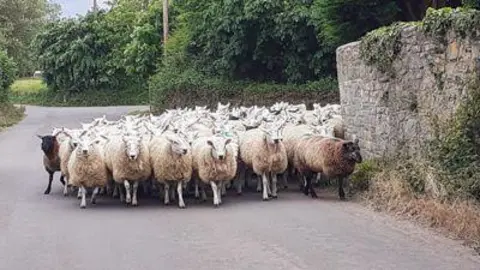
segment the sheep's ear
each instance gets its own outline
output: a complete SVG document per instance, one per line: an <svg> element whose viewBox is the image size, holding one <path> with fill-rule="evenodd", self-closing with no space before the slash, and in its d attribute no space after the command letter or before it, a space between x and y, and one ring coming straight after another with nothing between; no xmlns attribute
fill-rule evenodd
<svg viewBox="0 0 480 270"><path fill-rule="evenodd" d="M232 142L232 140L233 139L229 138L227 140L226 138L225 145L226 145Z"/></svg>
<svg viewBox="0 0 480 270"><path fill-rule="evenodd" d="M354 139L354 144L358 144L359 143L359 139L357 138Z"/></svg>
<svg viewBox="0 0 480 270"><path fill-rule="evenodd" d="M207 140L207 144L211 146L212 148L213 146L213 142L211 140Z"/></svg>
<svg viewBox="0 0 480 270"><path fill-rule="evenodd" d="M43 138L43 136L36 134L36 136L42 140Z"/></svg>

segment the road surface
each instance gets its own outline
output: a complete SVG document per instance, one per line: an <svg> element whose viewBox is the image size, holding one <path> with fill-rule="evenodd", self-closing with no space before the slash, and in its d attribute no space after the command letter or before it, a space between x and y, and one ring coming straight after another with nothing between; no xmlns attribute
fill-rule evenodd
<svg viewBox="0 0 480 270"><path fill-rule="evenodd" d="M81 209L75 196L64 198L57 173L50 196L43 194L48 177L42 166L42 154L39 140L34 134L49 134L53 126L77 127L79 123L106 114L110 120L136 108L118 107L94 108L53 108L27 107L27 117L19 124L0 134L0 188L0 269L10 270L35 269L41 270L110 269L182 269L214 270L243 269L247 270L339 269L455 269L480 269L480 261L474 252L458 243L406 222L399 222L385 215L372 212L352 202L341 202L320 192L317 201L293 191L280 193L278 200L263 202L260 194L250 193L242 197L230 196L224 198L221 208L213 209L210 197L208 203L201 204L188 200L186 209L178 209L175 205L166 207L156 200L140 200L137 208L127 207L112 199L99 198L97 205Z"/></svg>

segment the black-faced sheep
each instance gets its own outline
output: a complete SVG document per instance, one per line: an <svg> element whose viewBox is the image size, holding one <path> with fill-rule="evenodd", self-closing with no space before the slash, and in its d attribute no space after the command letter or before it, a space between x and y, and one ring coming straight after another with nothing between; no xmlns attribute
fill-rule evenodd
<svg viewBox="0 0 480 270"><path fill-rule="evenodd" d="M362 163L362 158L357 138L353 141L349 141L336 138L327 138L320 136L311 136L303 139L298 142L295 152L294 166L302 175L314 173L321 173L326 176L332 178L338 178L339 192L340 199L345 199L345 195L343 187L344 179L350 175L354 171L356 163ZM318 197L312 186L312 175L306 176L306 184L304 190L305 196L310 193L313 198Z"/></svg>
<svg viewBox="0 0 480 270"><path fill-rule="evenodd" d="M60 169L59 144L56 137L57 136L48 135L44 136L38 135L36 136L41 139L42 143L41 144L41 148L44 154L43 157L43 163L45 169L49 175L49 180L48 185L43 194L50 194L54 173L61 170ZM62 174L60 177L60 182L65 185L64 177Z"/></svg>

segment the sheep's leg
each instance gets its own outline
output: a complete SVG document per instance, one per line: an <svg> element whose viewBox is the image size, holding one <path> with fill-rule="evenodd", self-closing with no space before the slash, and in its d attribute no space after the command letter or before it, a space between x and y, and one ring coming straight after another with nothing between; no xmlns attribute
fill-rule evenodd
<svg viewBox="0 0 480 270"><path fill-rule="evenodd" d="M221 196L225 196L226 194L226 184L223 180L221 183L220 181L220 187L219 185L220 190L220 194Z"/></svg>
<svg viewBox="0 0 480 270"><path fill-rule="evenodd" d="M138 205L137 194L139 182L137 181L136 180L133 184L133 190L132 194L133 192L132 204L133 206L137 206Z"/></svg>
<svg viewBox="0 0 480 270"><path fill-rule="evenodd" d="M345 200L345 194L343 186L344 178L342 177L338 177L339 194L339 196L341 200Z"/></svg>
<svg viewBox="0 0 480 270"><path fill-rule="evenodd" d="M271 194L273 198L278 198L277 191L277 174L275 173L271 173L272 183L272 185L271 190L272 190Z"/></svg>
<svg viewBox="0 0 480 270"><path fill-rule="evenodd" d="M66 196L67 196L69 192L68 179L65 180L67 180L65 186L64 184L63 195ZM62 176L64 177L63 174Z"/></svg>
<svg viewBox="0 0 480 270"><path fill-rule="evenodd" d="M44 194L49 194L51 190L51 187L53 179L53 174L52 172L48 172L49 174L49 182L45 191L44 190Z"/></svg>
<svg viewBox="0 0 480 270"><path fill-rule="evenodd" d="M169 188L169 184L166 182L165 181L164 188L164 204L167 205L170 203Z"/></svg>
<svg viewBox="0 0 480 270"><path fill-rule="evenodd" d="M79 186L77 193L77 199L81 199L82 197L82 192L80 187Z"/></svg>
<svg viewBox="0 0 480 270"><path fill-rule="evenodd" d="M203 202L207 201L207 197L205 189L205 185L203 183L201 186L201 197Z"/></svg>
<svg viewBox="0 0 480 270"><path fill-rule="evenodd" d="M243 166L239 168L239 172L238 174L237 181L235 182L237 193L237 195L242 195L242 189L246 182L245 179L245 173L246 171L244 167Z"/></svg>
<svg viewBox="0 0 480 270"><path fill-rule="evenodd" d="M210 184L212 189L213 195L213 202L214 206L218 206L219 205L218 192L218 188L215 182L211 181Z"/></svg>
<svg viewBox="0 0 480 270"><path fill-rule="evenodd" d="M268 178L266 174L267 173L263 173L262 175L263 191L263 200L268 200L269 198L268 193L268 191L269 187L268 189L269 184L268 182Z"/></svg>
<svg viewBox="0 0 480 270"><path fill-rule="evenodd" d="M99 188L97 187L95 187L92 193L91 199L90 203L92 204L96 204L96 197L99 192Z"/></svg>
<svg viewBox="0 0 480 270"><path fill-rule="evenodd" d="M128 180L124 180L125 193L126 199L126 203L129 204L132 202L131 193L130 187L131 187L129 182Z"/></svg>
<svg viewBox="0 0 480 270"><path fill-rule="evenodd" d="M180 208L185 208L185 205L183 197L183 184L182 186L183 181L179 181L177 185L178 200L178 204Z"/></svg>
<svg viewBox="0 0 480 270"><path fill-rule="evenodd" d="M60 179L59 180L62 184L64 187L66 184L66 183L63 175L60 175Z"/></svg>
<svg viewBox="0 0 480 270"><path fill-rule="evenodd" d="M81 186L80 188L79 186L79 191L81 198L80 208L86 208L86 192L87 194L85 187Z"/></svg>
<svg viewBox="0 0 480 270"><path fill-rule="evenodd" d="M194 184L195 194L195 198L198 199L200 198L199 189L198 181L195 177Z"/></svg>
<svg viewBox="0 0 480 270"><path fill-rule="evenodd" d="M321 179L321 173L316 173L316 175L315 184L316 184L320 183Z"/></svg>
<svg viewBox="0 0 480 270"><path fill-rule="evenodd" d="M285 171L282 175L282 179L283 187L284 189L288 189L288 171Z"/></svg>
<svg viewBox="0 0 480 270"><path fill-rule="evenodd" d="M174 202L176 201L176 194L175 189L171 189L169 190L170 192L170 200Z"/></svg>
<svg viewBox="0 0 480 270"><path fill-rule="evenodd" d="M217 186L218 190L217 195L218 193L218 203L221 204L222 204L222 198L221 191L222 193L222 188L225 184L222 180Z"/></svg>
<svg viewBox="0 0 480 270"><path fill-rule="evenodd" d="M305 196L306 194L307 196L309 191L312 198L316 198L318 197L313 187L312 181L313 179L313 173L308 173L306 176L306 185L305 189L306 191Z"/></svg>
<svg viewBox="0 0 480 270"><path fill-rule="evenodd" d="M255 178L257 179L257 186L256 190L257 192L261 192L262 190L262 182L260 178L259 177Z"/></svg>
<svg viewBox="0 0 480 270"><path fill-rule="evenodd" d="M115 198L118 196L119 196L119 185L115 184L114 183L114 188L113 190L112 197Z"/></svg>

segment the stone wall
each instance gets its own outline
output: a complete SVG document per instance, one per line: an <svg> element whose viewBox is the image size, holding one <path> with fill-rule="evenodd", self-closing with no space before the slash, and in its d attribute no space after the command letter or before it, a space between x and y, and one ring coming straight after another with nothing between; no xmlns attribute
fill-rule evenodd
<svg viewBox="0 0 480 270"><path fill-rule="evenodd" d="M447 45L438 42L431 38L426 36L414 26L409 26L402 29L401 37L402 49L392 65L395 76L389 76L377 70L375 66L366 65L360 56L360 43L356 42L343 45L337 49L337 63L342 113L346 126L346 136L351 139L354 134L359 138L362 151L366 158L377 157L395 154L401 152L413 155L420 153L419 149L433 133L431 126L432 120L438 117L440 121L448 119L455 111L456 107L466 96L469 81L475 71L476 61L480 55L480 40L473 40L457 38L452 34L447 35Z"/></svg>

